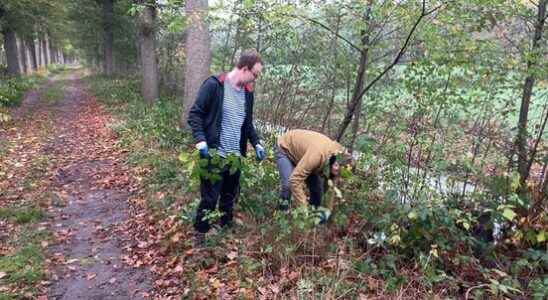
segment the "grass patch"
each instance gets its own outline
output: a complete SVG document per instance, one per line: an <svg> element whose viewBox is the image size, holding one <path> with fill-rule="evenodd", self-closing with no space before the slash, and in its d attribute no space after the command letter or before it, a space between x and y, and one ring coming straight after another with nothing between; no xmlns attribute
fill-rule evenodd
<svg viewBox="0 0 548 300"><path fill-rule="evenodd" d="M44 277L44 272L42 264L44 257L42 252L39 246L35 244L29 244L20 249L16 253L0 258L0 271L4 272L8 275L2 279L9 283L21 283L31 285L36 283Z"/></svg>
<svg viewBox="0 0 548 300"><path fill-rule="evenodd" d="M45 258L41 245L42 241L50 239L50 233L45 230L38 230L35 223L42 219L44 214L38 208L30 207L23 208L14 208L0 209L0 219L9 219L19 224L14 230L10 232L9 238L4 245L7 249L11 249L8 254L0 257L0 272L6 274L0 281L0 286L6 286L12 291L11 294L4 294L0 299L20 299L24 298L29 294L35 295L37 291L35 287L45 278L44 262Z"/></svg>
<svg viewBox="0 0 548 300"><path fill-rule="evenodd" d="M11 207L6 208L0 208L0 219L8 219L12 220L18 224L24 224L37 222L41 220L44 216L43 212L40 208L36 207L23 207L19 208Z"/></svg>
<svg viewBox="0 0 548 300"><path fill-rule="evenodd" d="M60 101L64 98L64 92L63 85L64 85L63 81L59 81L54 84L47 89L42 95L42 100L49 104L54 104Z"/></svg>

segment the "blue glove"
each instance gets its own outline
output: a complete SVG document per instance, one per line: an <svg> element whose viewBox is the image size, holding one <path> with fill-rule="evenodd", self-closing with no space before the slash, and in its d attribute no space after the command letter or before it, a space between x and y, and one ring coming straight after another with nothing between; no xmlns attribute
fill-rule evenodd
<svg viewBox="0 0 548 300"><path fill-rule="evenodd" d="M198 149L200 157L203 158L208 158L209 156L207 143L205 141L199 142L201 143L196 144L196 148Z"/></svg>
<svg viewBox="0 0 548 300"><path fill-rule="evenodd" d="M280 199L279 206L278 204L278 209L282 211L286 211L289 210L289 204L290 206L289 199Z"/></svg>
<svg viewBox="0 0 548 300"><path fill-rule="evenodd" d="M261 161L265 159L266 155L264 148L259 144L258 143L255 147L256 157L258 161Z"/></svg>
<svg viewBox="0 0 548 300"><path fill-rule="evenodd" d="M316 220L317 224L325 224L329 219L331 215L331 211L329 209L322 207L318 207L315 212L316 218L317 218Z"/></svg>

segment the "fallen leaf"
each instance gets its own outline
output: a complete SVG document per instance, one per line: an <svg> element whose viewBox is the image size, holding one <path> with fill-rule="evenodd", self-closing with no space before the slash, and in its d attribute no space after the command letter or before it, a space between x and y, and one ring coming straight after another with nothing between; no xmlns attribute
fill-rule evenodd
<svg viewBox="0 0 548 300"><path fill-rule="evenodd" d="M182 233L178 232L180 233L177 233L171 237L171 241L175 243L177 243L180 239L182 237Z"/></svg>
<svg viewBox="0 0 548 300"><path fill-rule="evenodd" d="M87 277L86 275L87 280L91 280L93 279L98 275L94 273L89 273L91 274L87 274Z"/></svg>
<svg viewBox="0 0 548 300"><path fill-rule="evenodd" d="M114 284L116 282L116 278L111 278L109 281L109 283Z"/></svg>
<svg viewBox="0 0 548 300"><path fill-rule="evenodd" d="M237 256L238 258L238 253L236 251L232 251L228 253L227 256L230 260L234 260Z"/></svg>
<svg viewBox="0 0 548 300"><path fill-rule="evenodd" d="M5 272L0 272L0 279L1 279L7 276L7 273Z"/></svg>

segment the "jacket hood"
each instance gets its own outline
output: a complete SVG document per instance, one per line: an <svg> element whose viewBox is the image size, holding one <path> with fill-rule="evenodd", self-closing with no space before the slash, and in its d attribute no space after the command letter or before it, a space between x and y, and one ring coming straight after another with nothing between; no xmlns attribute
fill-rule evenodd
<svg viewBox="0 0 548 300"><path fill-rule="evenodd" d="M214 78L222 85L224 86L224 83L226 79L227 75L227 73L222 73L212 76ZM244 85L244 90L249 93L253 92L253 85L252 83L248 83Z"/></svg>

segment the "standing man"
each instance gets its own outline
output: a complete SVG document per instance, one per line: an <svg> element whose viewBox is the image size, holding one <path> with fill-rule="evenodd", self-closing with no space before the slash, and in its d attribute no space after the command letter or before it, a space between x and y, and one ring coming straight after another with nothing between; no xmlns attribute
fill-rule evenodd
<svg viewBox="0 0 548 300"><path fill-rule="evenodd" d="M254 96L252 88L263 67L259 54L253 50L243 52L236 66L228 73L209 77L201 86L194 104L189 111L188 123L191 127L196 146L202 158L210 158L209 149L216 149L217 153L224 159L229 155L246 156L247 143L248 139L255 148L257 160L263 160L265 156L264 148L259 144L259 140L253 124L253 110ZM234 200L239 192L240 171L231 174L229 170L231 165L227 165L219 171L220 180L214 181L202 178L200 183L201 199L197 212L194 227L196 231L194 241L195 246L203 246L205 239L205 234L211 227L206 217L206 213L214 211L219 200L219 208L222 214L220 221L222 226L230 226L232 221L232 215ZM209 171L213 169L210 159Z"/></svg>
<svg viewBox="0 0 548 300"><path fill-rule="evenodd" d="M341 168L350 166L352 162L352 158L350 154L346 152L345 148L337 142L320 133L308 130L297 129L295 130L289 130L278 138L275 148L275 157L280 177L280 195L282 202L279 209L286 210L289 208L289 202L291 194L299 205L305 205L310 204L315 208L319 208L322 203L322 197L328 186L328 180L335 181L341 176ZM320 223L325 223L329 217L332 207L328 207L328 209L320 210ZM309 197L307 201L305 189L308 185Z"/></svg>

